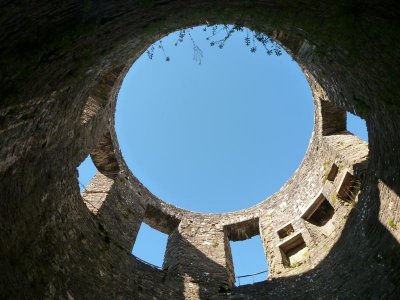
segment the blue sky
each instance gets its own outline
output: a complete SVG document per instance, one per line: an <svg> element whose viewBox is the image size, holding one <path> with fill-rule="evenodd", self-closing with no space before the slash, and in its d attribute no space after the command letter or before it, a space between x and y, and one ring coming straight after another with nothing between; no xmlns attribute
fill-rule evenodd
<svg viewBox="0 0 400 300"><path fill-rule="evenodd" d="M152 61L145 53L135 62L124 81L118 98L116 116L116 129L119 142L124 158L134 175L158 197L177 206L194 211L215 213L239 210L256 204L275 192L287 181L299 165L307 149L313 128L313 108L310 88L298 65L285 53L281 56L268 56L259 46L254 54L245 44L246 31L235 33L228 41L223 49L209 46L210 27L206 32L201 27L191 30L191 36L203 53L201 64L193 60L193 43L188 35L177 47L178 32L162 39L163 50L156 44ZM267 268L259 236L247 241L231 243L236 275L242 275L262 271ZM140 231L133 253L145 260L161 266L167 237L143 224ZM367 141L365 122L348 113L348 129ZM80 165L80 181L85 186L94 173L89 160ZM256 278L256 282L265 279L264 275ZM165 56L171 58L167 63Z"/></svg>
<svg viewBox="0 0 400 300"><path fill-rule="evenodd" d="M200 29L191 34L205 55L200 66L192 60L193 52L190 39L175 47L176 36L171 35L163 40L165 51L171 60L166 63L161 50L157 48L152 61L145 54L136 62L125 79L118 100L116 115L116 130L124 158L134 174L157 196L180 207L202 212L227 212L246 208L259 202L279 189L289 178L299 165L307 149L313 128L313 108L310 89L298 65L286 54L279 56L267 56L261 49L253 54L244 43L245 33L236 33L222 50L216 47L210 47L206 38L208 34Z"/></svg>

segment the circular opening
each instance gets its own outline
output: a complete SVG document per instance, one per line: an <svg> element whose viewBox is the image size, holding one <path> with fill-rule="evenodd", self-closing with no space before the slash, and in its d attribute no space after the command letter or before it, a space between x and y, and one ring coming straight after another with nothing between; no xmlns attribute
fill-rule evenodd
<svg viewBox="0 0 400 300"><path fill-rule="evenodd" d="M233 27L215 26L202 26L183 31L174 32L153 45L134 63L123 82L118 98L116 113L116 132L125 161L135 176L156 196L179 207L202 212L223 212L239 210L254 205L280 189L298 167L307 149L313 126L313 103L310 88L299 66L281 49L282 55L275 55L275 45L268 44L266 50L259 41L259 35L247 29L235 30L220 46ZM266 53L273 48L272 56Z"/></svg>

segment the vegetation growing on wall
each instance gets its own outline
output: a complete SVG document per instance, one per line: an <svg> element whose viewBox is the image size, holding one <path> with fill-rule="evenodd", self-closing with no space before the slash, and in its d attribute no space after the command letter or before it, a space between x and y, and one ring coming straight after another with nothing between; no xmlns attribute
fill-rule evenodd
<svg viewBox="0 0 400 300"><path fill-rule="evenodd" d="M246 35L244 39L244 45L249 48L250 52L254 53L261 48L269 56L274 54L278 56L282 55L282 48L273 40L264 33L251 30L238 23L234 24L228 24L208 25L204 26L203 31L211 33L206 39L211 47L218 47L220 50L224 48L231 37L237 32L241 32L245 31ZM177 41L173 44L177 46L188 38L192 44L193 50L193 60L200 65L203 57L203 52L196 42L192 34L193 28L179 30L179 35ZM170 57L166 53L162 40L160 40L149 47L146 52L149 59L153 59L154 56L157 49L159 49L163 55L166 61L170 61Z"/></svg>
<svg viewBox="0 0 400 300"><path fill-rule="evenodd" d="M325 61L335 61L346 67L347 75L356 78L362 78L366 71L378 73L381 80L370 87L378 101L390 108L392 112L400 112L399 97L399 74L397 66L389 59L396 56L399 48L398 29L393 21L382 22L383 18L379 17L379 5L349 1L338 3L334 1L303 1L301 5L284 1L274 4L273 8L260 9L256 1L245 1L229 4L224 1L205 2L193 9L182 9L179 14L170 14L167 3L160 4L152 0L141 0L129 8L140 12L142 21L139 28L130 28L130 33L141 39L146 35L149 39L156 34L160 37L168 32L206 22L216 24L237 22L262 33L268 30L281 30L299 37L305 37L314 48L315 59ZM103 9L91 0L84 0L81 6L81 16L73 22L55 25L57 21L49 18L48 22L52 27L39 32L34 36L26 36L19 39L19 44L12 47L10 52L5 45L0 58L0 65L2 69L0 90L4 100L8 98L17 98L27 92L21 89L27 81L36 83L53 59L71 52L79 53L78 57L73 57L73 62L65 73L65 78L59 76L56 80L66 82L66 78L71 78L72 84L79 81L87 69L106 57L105 52L126 42L127 38L117 33L113 39L106 35L113 30L113 24L126 16L109 12L98 13ZM374 108L369 99L362 98L359 92L354 90L353 108L358 115L366 116ZM14 4L4 8L0 16L0 21L4 26L13 21L4 16L13 14L17 18L21 11L21 6ZM100 34L109 39L107 45L93 45L86 43L94 32L93 27ZM246 42L251 51L255 51L251 36ZM214 45L218 47L224 44L224 36L221 41L216 39ZM196 51L197 63L201 58L201 51Z"/></svg>
<svg viewBox="0 0 400 300"><path fill-rule="evenodd" d="M395 219L390 219L388 222L389 227L395 230L396 228L397 230L397 223L393 220Z"/></svg>

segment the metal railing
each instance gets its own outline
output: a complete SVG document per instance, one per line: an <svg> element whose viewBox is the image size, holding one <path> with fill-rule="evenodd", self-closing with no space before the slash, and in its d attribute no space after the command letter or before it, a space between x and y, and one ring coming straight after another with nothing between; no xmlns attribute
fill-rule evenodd
<svg viewBox="0 0 400 300"><path fill-rule="evenodd" d="M266 273L268 272L268 270L264 270L266 271L263 271L256 273L246 275L236 276L237 282L238 282L238 286L240 286L241 285L240 278L252 277L252 284L254 284L255 283L254 278L254 276Z"/></svg>
<svg viewBox="0 0 400 300"><path fill-rule="evenodd" d="M252 284L256 283L255 282L253 277L261 274L268 273L268 270L266 270L260 272L246 275L236 276L235 278L237 279L238 285L239 286L241 285L240 280L240 278L243 278L252 277ZM159 270L164 271L161 267L154 265L148 262L143 260L136 256L132 254L131 254L134 258L143 263L151 267L155 268Z"/></svg>

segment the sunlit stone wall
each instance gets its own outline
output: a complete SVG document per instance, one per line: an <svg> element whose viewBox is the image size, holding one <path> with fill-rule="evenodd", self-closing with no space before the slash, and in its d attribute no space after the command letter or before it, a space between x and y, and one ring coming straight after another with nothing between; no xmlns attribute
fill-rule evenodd
<svg viewBox="0 0 400 300"><path fill-rule="evenodd" d="M398 7L389 1L290 1L184 1L67 1L62 2L8 1L1 4L0 32L0 142L0 295L7 299L36 298L87 299L150 299L217 298L253 299L328 298L368 298L395 299L400 296L399 197L400 110L399 71ZM246 210L229 214L204 216L176 208L155 198L134 178L123 161L113 129L115 102L122 79L134 61L149 45L166 34L180 28L207 23L225 23L239 22L265 32L282 44L304 70L312 88L316 105L314 134L304 161L286 185L268 200ZM168 251L167 256L179 258L165 266L176 266L181 272L156 269L136 259L130 252L138 227L142 221L170 235L170 240L188 234L183 228L192 219L199 230L216 225L198 238L178 239L180 255ZM261 235L271 269L271 279L254 285L234 287L227 239L240 240L257 234ZM94 179L105 176L103 184L93 181L82 196L79 191L76 167L90 153L100 173ZM366 119L369 135L369 146L344 131L345 111L352 112ZM197 251L196 261L198 268L188 267L191 247ZM214 251L204 246L205 242L215 243ZM338 167L336 177L331 174L333 163ZM208 286L204 279L212 278L213 284ZM202 278L196 271L211 274Z"/></svg>

